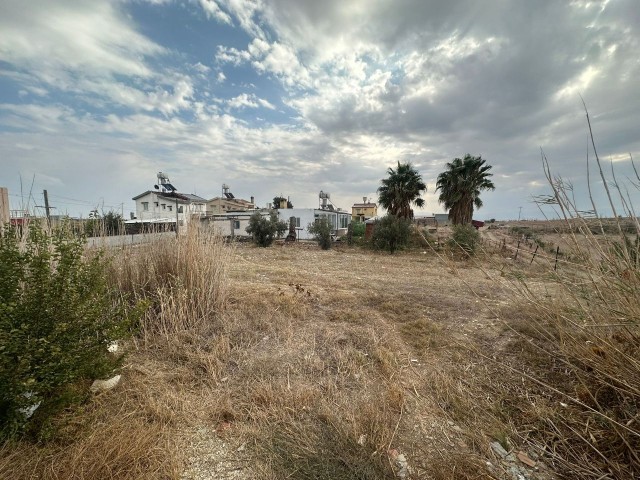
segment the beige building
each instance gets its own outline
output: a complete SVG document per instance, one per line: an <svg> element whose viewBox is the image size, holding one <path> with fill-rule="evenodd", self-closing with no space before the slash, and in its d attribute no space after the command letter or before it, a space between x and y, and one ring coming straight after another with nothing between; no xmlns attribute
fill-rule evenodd
<svg viewBox="0 0 640 480"><path fill-rule="evenodd" d="M252 196L250 201L238 198L230 198L216 197L207 201L206 206L206 213L209 215L213 215L224 214L230 211L244 211L256 209L254 198Z"/></svg>
<svg viewBox="0 0 640 480"><path fill-rule="evenodd" d="M377 204L369 202L365 197L363 198L364 202L362 203L357 203L352 206L352 217L354 221L363 222L370 218L377 217Z"/></svg>

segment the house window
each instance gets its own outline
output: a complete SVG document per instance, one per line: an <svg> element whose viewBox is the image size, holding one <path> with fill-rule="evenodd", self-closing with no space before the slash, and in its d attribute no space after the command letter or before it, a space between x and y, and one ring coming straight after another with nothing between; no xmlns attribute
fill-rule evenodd
<svg viewBox="0 0 640 480"><path fill-rule="evenodd" d="M162 204L162 209L165 210L166 208L166 204Z"/></svg>
<svg viewBox="0 0 640 480"><path fill-rule="evenodd" d="M296 217L296 227L299 228L301 227L301 219L300 217Z"/></svg>
<svg viewBox="0 0 640 480"><path fill-rule="evenodd" d="M154 206L157 207L159 207L159 202L154 202Z"/></svg>
<svg viewBox="0 0 640 480"><path fill-rule="evenodd" d="M172 207L170 204L168 207L169 212L170 211L172 211Z"/></svg>
<svg viewBox="0 0 640 480"><path fill-rule="evenodd" d="M348 226L348 218L346 215L342 215L341 217L340 215L340 228L347 228Z"/></svg>
<svg viewBox="0 0 640 480"><path fill-rule="evenodd" d="M235 220L234 223L234 229L240 229L240 222L239 220Z"/></svg>
<svg viewBox="0 0 640 480"><path fill-rule="evenodd" d="M178 213L183 213L183 206L179 206L178 209Z"/></svg>
<svg viewBox="0 0 640 480"><path fill-rule="evenodd" d="M140 202L142 203L143 211L148 211L149 209L149 203L147 202Z"/></svg>

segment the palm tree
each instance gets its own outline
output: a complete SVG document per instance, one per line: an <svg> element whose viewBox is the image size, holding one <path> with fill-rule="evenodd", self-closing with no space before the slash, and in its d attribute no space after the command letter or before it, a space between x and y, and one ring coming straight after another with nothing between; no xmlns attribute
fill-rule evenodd
<svg viewBox="0 0 640 480"><path fill-rule="evenodd" d="M401 164L399 161L396 169L389 167L387 171L388 177L381 181L382 185L378 188L379 202L389 213L397 217L404 218L413 218L413 212L410 205L413 204L418 207L422 207L426 204L420 196L422 191L426 191L426 186L417 170L416 171L410 163Z"/></svg>
<svg viewBox="0 0 640 480"><path fill-rule="evenodd" d="M451 163L447 163L447 170L439 175L437 180L436 189L440 191L439 200L449 212L450 219L454 225L471 223L474 207L481 208L483 204L479 196L482 190L494 190L495 186L489 178L493 175L487 172L492 168L481 156L476 157L466 154L463 159L455 158Z"/></svg>

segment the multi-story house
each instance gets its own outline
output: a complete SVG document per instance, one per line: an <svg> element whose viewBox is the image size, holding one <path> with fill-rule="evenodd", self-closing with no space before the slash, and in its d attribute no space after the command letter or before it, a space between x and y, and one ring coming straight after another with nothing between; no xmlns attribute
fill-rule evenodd
<svg viewBox="0 0 640 480"><path fill-rule="evenodd" d="M357 203L352 206L352 216L355 221L363 222L369 219L377 216L377 203L372 203L366 198L368 197L363 197L363 203Z"/></svg>

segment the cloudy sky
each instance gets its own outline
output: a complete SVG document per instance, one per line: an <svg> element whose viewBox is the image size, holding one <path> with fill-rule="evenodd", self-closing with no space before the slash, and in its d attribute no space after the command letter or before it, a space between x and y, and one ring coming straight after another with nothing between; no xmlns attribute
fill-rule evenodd
<svg viewBox="0 0 640 480"><path fill-rule="evenodd" d="M640 7L637 0L511 0L184 0L81 1L77 0L1 0L0 5L0 185L9 187L13 209L32 191L31 204L42 205L42 190L46 188L57 211L85 215L93 208L133 210L131 197L153 187L157 171L165 171L179 190L208 198L218 195L224 182L237 197L255 196L261 206L277 195L290 196L295 206L316 206L320 189L330 193L334 204L345 209L364 196L373 198L387 168L398 162L412 161L428 184L424 214L440 212L434 181L447 162L466 153L483 156L493 167L496 191L483 195L485 206L476 217L517 218L521 206L524 219L540 215L531 197L548 191L540 163L540 146L544 149L556 173L572 180L580 200L585 191L587 132L581 94L590 111L599 153L607 165L612 160L621 179L630 174L629 153L640 161Z"/></svg>

